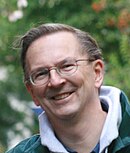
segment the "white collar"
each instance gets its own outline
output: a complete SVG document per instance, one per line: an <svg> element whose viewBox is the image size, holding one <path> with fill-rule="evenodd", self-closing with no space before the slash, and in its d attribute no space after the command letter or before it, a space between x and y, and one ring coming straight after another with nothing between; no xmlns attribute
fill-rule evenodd
<svg viewBox="0 0 130 153"><path fill-rule="evenodd" d="M48 147L50 151L57 153L68 153L67 151L62 144L56 137L52 128L50 122L49 122L45 112L43 112L40 116L39 114L39 119L40 133L42 146L43 145Z"/></svg>
<svg viewBox="0 0 130 153"><path fill-rule="evenodd" d="M100 141L100 151L101 153L103 149L104 151L104 147L105 148L110 145L110 144L114 139L118 137L119 133L118 134L118 129L122 119L121 113L122 114L121 110L120 99L120 95L121 91L117 88L108 86L102 86L101 88L100 97L101 101L107 102L107 103L109 107L109 108L106 120L101 134Z"/></svg>

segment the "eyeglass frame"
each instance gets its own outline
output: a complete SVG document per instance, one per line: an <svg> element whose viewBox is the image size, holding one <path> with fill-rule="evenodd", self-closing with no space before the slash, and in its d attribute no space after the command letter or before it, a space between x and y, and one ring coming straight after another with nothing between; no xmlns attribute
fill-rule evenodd
<svg viewBox="0 0 130 153"><path fill-rule="evenodd" d="M74 59L70 59L75 61L74 62L73 65L74 63L73 68L75 67L75 71L73 71L73 73L66 75L68 74L61 73L60 69L60 65L59 67L60 64L57 64L57 66L47 67L39 68L42 69L47 69L48 71L47 76L46 74L45 78L48 77L47 81L43 82L45 83L40 84L36 84L33 80L32 78L34 78L31 76L39 71L40 72L39 70L32 72L29 76L24 82L26 83L30 82L32 85L37 86L41 86L45 84L49 81L50 75L50 71L52 70L56 70L57 73L61 76L70 76L76 72L78 68L78 66L79 66L77 62L84 61L92 62L96 60L94 59L76 59L78 60Z"/></svg>

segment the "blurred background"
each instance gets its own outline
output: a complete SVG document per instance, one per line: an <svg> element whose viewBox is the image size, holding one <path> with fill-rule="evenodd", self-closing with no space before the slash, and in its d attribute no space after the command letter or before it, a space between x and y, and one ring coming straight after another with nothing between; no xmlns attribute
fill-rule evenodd
<svg viewBox="0 0 130 153"><path fill-rule="evenodd" d="M38 119L32 109L32 103L31 99L26 90L23 84L23 77L22 70L20 65L19 56L20 51L13 48L13 44L16 39L20 36L24 34L29 29L38 25L42 23L54 22L58 22L68 24L89 32L98 42L103 51L104 58L106 66L106 74L104 84L108 85L112 85L117 87L123 90L127 95L130 99L130 0L34 0L0 0L0 153L2 153L6 150L13 146L21 140L28 137L33 134L38 133Z"/></svg>

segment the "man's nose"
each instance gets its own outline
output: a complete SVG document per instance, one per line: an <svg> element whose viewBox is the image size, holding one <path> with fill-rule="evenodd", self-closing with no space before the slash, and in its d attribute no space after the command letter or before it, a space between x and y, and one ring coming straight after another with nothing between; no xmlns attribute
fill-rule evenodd
<svg viewBox="0 0 130 153"><path fill-rule="evenodd" d="M57 73L56 69L52 69L51 71L50 69L50 76L48 86L51 86L56 87L66 82L66 79L61 76L61 75Z"/></svg>

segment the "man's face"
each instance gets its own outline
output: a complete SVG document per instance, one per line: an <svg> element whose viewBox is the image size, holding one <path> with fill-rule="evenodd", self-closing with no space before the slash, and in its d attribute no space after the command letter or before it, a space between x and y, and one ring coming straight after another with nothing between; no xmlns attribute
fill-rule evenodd
<svg viewBox="0 0 130 153"><path fill-rule="evenodd" d="M45 84L41 86L27 85L27 88L31 95L36 105L40 105L46 112L49 117L55 119L57 118L62 119L68 119L73 116L84 112L84 110L88 108L95 102L98 95L98 89L102 82L103 76L102 72L103 66L102 62L100 60L89 63L86 61L78 62L78 68L76 72L69 76L62 76L57 73L54 69L50 71L50 76L49 81ZM49 68L50 67L55 66L65 60L70 59L88 59L87 55L81 54L79 42L77 40L71 33L67 32L60 32L52 34L42 37L33 42L28 49L26 57L27 66L28 68L29 74L37 70L42 67L45 68L45 67Z"/></svg>

